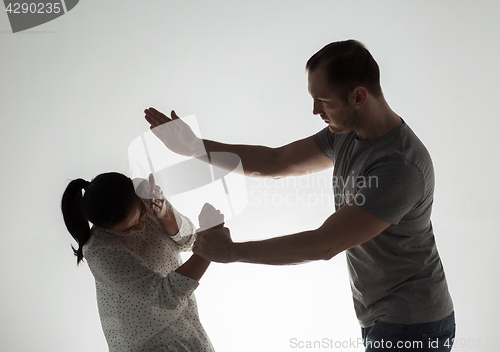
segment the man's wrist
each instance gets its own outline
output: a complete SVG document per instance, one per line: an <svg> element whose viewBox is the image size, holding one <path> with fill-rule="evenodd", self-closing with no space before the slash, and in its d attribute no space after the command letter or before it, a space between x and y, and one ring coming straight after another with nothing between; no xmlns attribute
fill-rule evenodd
<svg viewBox="0 0 500 352"><path fill-rule="evenodd" d="M247 243L243 243L239 242L241 243L233 243L233 244L230 250L229 257L229 262L244 262L246 257L246 255Z"/></svg>

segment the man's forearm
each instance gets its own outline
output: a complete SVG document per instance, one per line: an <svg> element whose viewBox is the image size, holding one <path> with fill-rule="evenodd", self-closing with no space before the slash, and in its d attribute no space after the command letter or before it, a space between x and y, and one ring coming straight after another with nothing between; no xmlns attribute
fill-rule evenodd
<svg viewBox="0 0 500 352"><path fill-rule="evenodd" d="M208 140L203 140L204 145L209 157L209 162L213 165L224 169L233 171L238 161L229 155L224 155L224 153L231 153L237 155L241 161L243 169L243 173L247 176L276 176L279 172L279 159L277 161L275 149L270 147L250 145L240 145L226 144ZM201 157L204 162L208 160L205 158Z"/></svg>
<svg viewBox="0 0 500 352"><path fill-rule="evenodd" d="M198 238L193 247L194 252L210 260L223 263L240 262L255 263L277 265L296 264L319 260L328 260L343 251L356 246L373 238L389 227L391 224L372 215L354 204L344 206L329 217L325 221L320 227L314 230L258 241L238 243L233 242L228 228L206 230L204 234Z"/></svg>
<svg viewBox="0 0 500 352"><path fill-rule="evenodd" d="M335 249L322 233L317 231L308 231L286 236L272 238L266 240L238 243L234 243L230 256L232 261L261 264L278 265L282 265L299 264L319 260L326 260L330 259L340 251Z"/></svg>
<svg viewBox="0 0 500 352"><path fill-rule="evenodd" d="M232 261L278 265L302 263L317 260L328 260L344 250L354 247L371 239L389 227L391 224L374 216L355 205L351 204L343 207L330 216L318 229L260 241L240 243L234 243L229 246L227 258Z"/></svg>

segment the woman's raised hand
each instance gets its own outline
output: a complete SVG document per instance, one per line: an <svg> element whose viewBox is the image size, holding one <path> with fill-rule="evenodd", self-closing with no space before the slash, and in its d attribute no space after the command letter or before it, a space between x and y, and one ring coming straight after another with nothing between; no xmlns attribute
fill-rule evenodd
<svg viewBox="0 0 500 352"><path fill-rule="evenodd" d="M174 110L172 110L170 118L152 107L145 110L145 118L151 126L150 127L151 131L172 151L178 154L189 157L196 157L206 155L206 151L204 147L203 140L197 137L189 126L177 116Z"/></svg>
<svg viewBox="0 0 500 352"><path fill-rule="evenodd" d="M166 216L169 208L165 203L163 193L160 187L155 184L155 180L152 172L149 176L150 193L149 197L150 201L150 205L154 212L155 217L162 218Z"/></svg>
<svg viewBox="0 0 500 352"><path fill-rule="evenodd" d="M155 180L153 174L149 174L150 194L149 196L150 200L150 205L156 218L157 218L168 235L175 235L179 230L181 224L181 220L179 216L166 202L160 187L155 184Z"/></svg>
<svg viewBox="0 0 500 352"><path fill-rule="evenodd" d="M198 217L199 223L199 229L195 232L200 232L211 228L218 227L223 227L224 223L224 216L219 210L214 208L211 204L205 203Z"/></svg>

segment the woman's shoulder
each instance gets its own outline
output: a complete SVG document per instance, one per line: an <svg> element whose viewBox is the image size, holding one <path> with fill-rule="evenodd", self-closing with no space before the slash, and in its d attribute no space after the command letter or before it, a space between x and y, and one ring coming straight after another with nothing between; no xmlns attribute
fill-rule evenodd
<svg viewBox="0 0 500 352"><path fill-rule="evenodd" d="M88 252L88 250L94 248L106 246L112 246L114 247L122 245L122 244L117 235L110 231L96 226L91 227L91 234L90 238L84 246L84 251L86 248Z"/></svg>

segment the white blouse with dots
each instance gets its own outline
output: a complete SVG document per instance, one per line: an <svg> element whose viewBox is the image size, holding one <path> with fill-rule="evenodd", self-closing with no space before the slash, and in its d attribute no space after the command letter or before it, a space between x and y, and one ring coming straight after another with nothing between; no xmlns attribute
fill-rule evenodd
<svg viewBox="0 0 500 352"><path fill-rule="evenodd" d="M200 322L193 292L199 283L193 279L174 272L182 263L179 253L190 249L195 239L195 227L189 219L182 215L182 224L178 233L174 236L167 235L159 222L155 217L148 201L145 201L147 210L145 229L128 235L122 235L97 227L93 227L93 235L83 248L84 256L95 279L98 308L102 326L110 352L205 351L214 351L210 341Z"/></svg>

